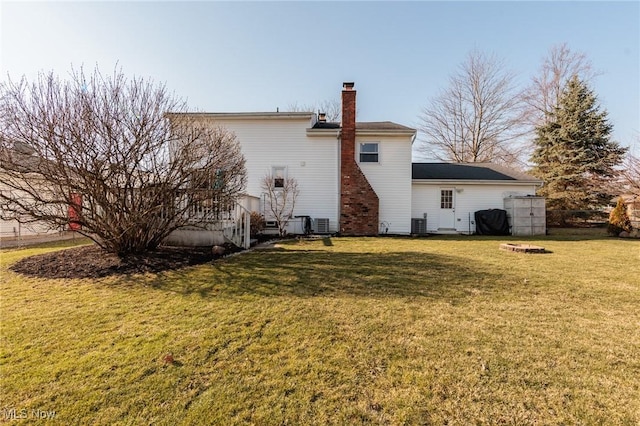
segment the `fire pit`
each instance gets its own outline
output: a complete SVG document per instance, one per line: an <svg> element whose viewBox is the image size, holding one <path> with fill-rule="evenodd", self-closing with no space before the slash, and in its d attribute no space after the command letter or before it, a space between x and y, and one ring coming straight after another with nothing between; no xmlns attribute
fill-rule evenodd
<svg viewBox="0 0 640 426"><path fill-rule="evenodd" d="M544 247L527 244L511 243L500 243L500 249L508 251L528 253L544 253L546 252Z"/></svg>

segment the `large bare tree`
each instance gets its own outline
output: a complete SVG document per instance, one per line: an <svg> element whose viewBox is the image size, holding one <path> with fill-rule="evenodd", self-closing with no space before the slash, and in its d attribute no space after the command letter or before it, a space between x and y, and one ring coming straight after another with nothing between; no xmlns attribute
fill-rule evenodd
<svg viewBox="0 0 640 426"><path fill-rule="evenodd" d="M287 107L290 112L307 112L324 113L327 122L340 122L341 118L341 100L332 99L330 100L326 100L312 104L304 104L292 103Z"/></svg>
<svg viewBox="0 0 640 426"><path fill-rule="evenodd" d="M640 150L640 135L637 140L639 141L635 154L630 148L628 152L621 172L622 178L622 191L626 191L636 195L640 196Z"/></svg>
<svg viewBox="0 0 640 426"><path fill-rule="evenodd" d="M421 146L417 149L427 156L441 161L466 162L493 162L512 165L518 161L522 153L522 145L519 140L523 133L521 96L514 86L514 74L507 70L502 62L493 55L487 55L478 51L472 51L461 65L459 71L450 77L449 86L445 89L424 108L420 116Z"/></svg>
<svg viewBox="0 0 640 426"><path fill-rule="evenodd" d="M585 53L572 51L566 43L553 46L549 51L548 56L544 59L538 74L534 76L530 85L523 94L523 98L527 106L527 112L525 116L529 124L533 126L545 125L559 103L559 99L571 78L576 75L582 82L590 83L598 74L594 69L592 63Z"/></svg>
<svg viewBox="0 0 640 426"><path fill-rule="evenodd" d="M169 120L165 112L186 112L186 104L168 92L166 88L143 78L127 79L120 69L106 75L96 70L88 75L81 69L72 71L68 80L62 80L52 73L42 74L31 84L24 78L17 82L10 80L0 86L0 172L2 217L44 222L54 227L65 227L70 225L105 249L122 256L154 249L175 229L207 219L203 213L203 204L215 204L219 209L231 202L246 185L245 161L234 135L221 128L206 127L186 118Z"/></svg>

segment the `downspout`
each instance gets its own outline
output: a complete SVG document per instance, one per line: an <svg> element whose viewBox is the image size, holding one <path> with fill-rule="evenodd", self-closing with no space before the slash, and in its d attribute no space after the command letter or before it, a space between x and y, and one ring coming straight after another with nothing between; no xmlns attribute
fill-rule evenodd
<svg viewBox="0 0 640 426"><path fill-rule="evenodd" d="M338 171L337 188L337 206L338 210L337 219L337 229L339 234L341 230L342 206L342 170L341 166L342 162L341 157L341 149L342 139L341 137L342 133L342 129L339 129L337 136L337 167Z"/></svg>

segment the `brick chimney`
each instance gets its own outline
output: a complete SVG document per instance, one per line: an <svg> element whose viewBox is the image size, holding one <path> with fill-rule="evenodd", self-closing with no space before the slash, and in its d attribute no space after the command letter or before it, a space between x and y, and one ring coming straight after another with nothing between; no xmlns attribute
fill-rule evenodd
<svg viewBox="0 0 640 426"><path fill-rule="evenodd" d="M343 86L342 97L341 162L340 230L343 235L377 235L379 231L379 199L356 161L356 93L353 82L345 82Z"/></svg>

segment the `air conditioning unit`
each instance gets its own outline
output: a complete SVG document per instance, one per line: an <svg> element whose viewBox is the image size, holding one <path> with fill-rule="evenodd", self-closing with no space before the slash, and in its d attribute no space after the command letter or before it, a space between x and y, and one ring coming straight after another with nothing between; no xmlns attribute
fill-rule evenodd
<svg viewBox="0 0 640 426"><path fill-rule="evenodd" d="M427 219L425 218L412 218L411 221L411 233L420 235L427 234Z"/></svg>
<svg viewBox="0 0 640 426"><path fill-rule="evenodd" d="M315 223L314 230L315 228L315 233L320 234L328 234L330 233L329 226L329 218L317 218L315 219Z"/></svg>
<svg viewBox="0 0 640 426"><path fill-rule="evenodd" d="M278 227L277 222L275 221L265 221L265 229L277 229Z"/></svg>

